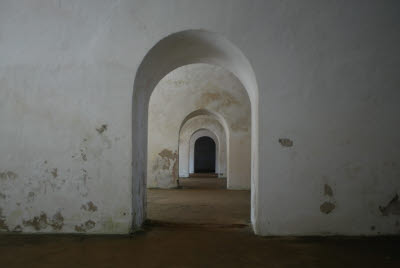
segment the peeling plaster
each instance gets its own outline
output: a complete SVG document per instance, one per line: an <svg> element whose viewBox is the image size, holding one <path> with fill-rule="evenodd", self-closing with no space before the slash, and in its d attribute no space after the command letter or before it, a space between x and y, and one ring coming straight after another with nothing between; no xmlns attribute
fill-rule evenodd
<svg viewBox="0 0 400 268"><path fill-rule="evenodd" d="M88 211L93 212L97 211L98 208L97 207L92 201L88 201L90 202L86 202L88 203L83 205L82 204L81 209Z"/></svg>
<svg viewBox="0 0 400 268"><path fill-rule="evenodd" d="M62 212L58 212L50 219L49 220L46 214L47 213L42 212L41 211L40 216L36 216L33 218L29 220L25 220L23 221L23 225L28 227L28 226L33 228L37 231L39 231L43 229L46 229L49 225L54 231L58 231L61 230L64 224L64 218L61 213Z"/></svg>
<svg viewBox="0 0 400 268"><path fill-rule="evenodd" d="M89 230L93 229L95 227L96 223L92 220L89 220L84 223L79 225L75 225L74 229L76 230L74 231L81 232L87 232Z"/></svg>
<svg viewBox="0 0 400 268"><path fill-rule="evenodd" d="M332 212L335 208L336 207L335 204L334 204L330 202L324 202L320 207L320 211L323 213L328 214Z"/></svg>
<svg viewBox="0 0 400 268"><path fill-rule="evenodd" d="M106 131L108 126L106 125L108 124L105 124L101 125L101 127L97 128L96 127L96 131L100 134L101 134L105 131Z"/></svg>
<svg viewBox="0 0 400 268"><path fill-rule="evenodd" d="M293 145L293 141L287 138L281 138L278 140L280 144L284 147L292 147Z"/></svg>

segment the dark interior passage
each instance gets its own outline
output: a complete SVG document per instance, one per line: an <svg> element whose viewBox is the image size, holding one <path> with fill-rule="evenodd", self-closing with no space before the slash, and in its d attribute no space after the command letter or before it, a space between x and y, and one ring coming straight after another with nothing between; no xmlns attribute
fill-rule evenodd
<svg viewBox="0 0 400 268"><path fill-rule="evenodd" d="M200 137L200 138L196 140L194 148L194 169L195 173L215 173L216 150L216 146L214 140L209 137Z"/></svg>

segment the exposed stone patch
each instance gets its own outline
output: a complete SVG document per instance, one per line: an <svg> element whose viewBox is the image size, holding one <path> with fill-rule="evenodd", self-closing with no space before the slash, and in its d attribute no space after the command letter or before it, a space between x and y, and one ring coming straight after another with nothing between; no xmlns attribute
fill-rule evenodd
<svg viewBox="0 0 400 268"><path fill-rule="evenodd" d="M333 195L333 191L331 187L327 184L325 184L324 187L324 195L332 197Z"/></svg>
<svg viewBox="0 0 400 268"><path fill-rule="evenodd" d="M387 216L390 214L396 215L400 215L400 205L399 196L400 195L396 194L389 203L385 206L379 206L379 210L380 210L383 216Z"/></svg>
<svg viewBox="0 0 400 268"><path fill-rule="evenodd" d="M59 169L55 168L51 171L51 173L55 179L58 175L58 170Z"/></svg>
<svg viewBox="0 0 400 268"><path fill-rule="evenodd" d="M3 171L5 172L0 172L0 179L6 180L7 179L15 179L19 176L17 174L11 171Z"/></svg>
<svg viewBox="0 0 400 268"><path fill-rule="evenodd" d="M102 125L98 128L96 128L96 131L100 134L101 134L105 131L106 131L108 126L106 125L108 124L104 124Z"/></svg>
<svg viewBox="0 0 400 268"><path fill-rule="evenodd" d="M292 147L293 145L293 141L287 138L281 138L278 140L280 144L284 147Z"/></svg>
<svg viewBox="0 0 400 268"><path fill-rule="evenodd" d="M323 213L328 214L332 212L335 208L336 207L335 204L334 204L330 202L324 202L320 207L320 211Z"/></svg>
<svg viewBox="0 0 400 268"><path fill-rule="evenodd" d="M64 224L64 218L60 212L57 212L52 218L51 222L48 224L55 230L61 230Z"/></svg>
<svg viewBox="0 0 400 268"><path fill-rule="evenodd" d="M33 227L36 231L47 228L47 226L51 226L54 230L61 230L64 224L64 219L61 213L57 212L50 221L47 216L44 212L41 212L40 216L36 216L32 219L31 220L23 221L23 225L25 226L29 226Z"/></svg>
<svg viewBox="0 0 400 268"><path fill-rule="evenodd" d="M82 204L81 209L88 211L94 212L97 211L98 208L97 207L92 201L88 201L90 202L86 202L88 203L83 205Z"/></svg>
<svg viewBox="0 0 400 268"><path fill-rule="evenodd" d="M2 208L0 208L0 231L9 231L8 225L6 223L5 218L2 213Z"/></svg>
<svg viewBox="0 0 400 268"><path fill-rule="evenodd" d="M96 224L94 221L90 220L89 220L84 223L80 225L75 225L75 231L80 232L85 232L89 230L94 228Z"/></svg>
<svg viewBox="0 0 400 268"><path fill-rule="evenodd" d="M24 219L23 224L25 226L29 226L33 227L36 231L38 231L42 229L46 228L47 224L47 216L46 214L42 212L40 215L41 216L35 216L33 219L25 221Z"/></svg>

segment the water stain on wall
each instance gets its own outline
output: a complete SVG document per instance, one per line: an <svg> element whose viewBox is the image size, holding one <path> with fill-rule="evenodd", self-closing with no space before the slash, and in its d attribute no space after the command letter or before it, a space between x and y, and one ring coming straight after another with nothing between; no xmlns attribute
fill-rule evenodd
<svg viewBox="0 0 400 268"><path fill-rule="evenodd" d="M163 168L164 169L169 169L172 162L173 165L172 168L172 177L175 179L179 178L178 177L178 153L177 151L173 152L171 150L165 149L159 153L159 156L166 160L168 160L163 163L168 163L168 165L164 165Z"/></svg>
<svg viewBox="0 0 400 268"><path fill-rule="evenodd" d="M178 151L172 151L167 149L163 149L157 156L153 163L152 169L154 173L154 177L156 182L157 182L157 186L171 186L171 183L175 183L178 178Z"/></svg>
<svg viewBox="0 0 400 268"><path fill-rule="evenodd" d="M218 104L218 109L220 109L223 107L227 107L236 104L240 104L240 102L233 96L227 92L224 91L220 89L216 89L211 91L203 92L200 98L195 104L199 107L206 107L212 103L214 103L214 102Z"/></svg>
<svg viewBox="0 0 400 268"><path fill-rule="evenodd" d="M400 215L400 205L399 196L397 193L390 201L386 206L379 206L379 210L380 210L383 216L387 216L391 214L396 215Z"/></svg>
<svg viewBox="0 0 400 268"><path fill-rule="evenodd" d="M84 223L80 225L75 225L75 231L80 232L85 232L89 230L94 228L96 224L94 221L90 220L89 220Z"/></svg>

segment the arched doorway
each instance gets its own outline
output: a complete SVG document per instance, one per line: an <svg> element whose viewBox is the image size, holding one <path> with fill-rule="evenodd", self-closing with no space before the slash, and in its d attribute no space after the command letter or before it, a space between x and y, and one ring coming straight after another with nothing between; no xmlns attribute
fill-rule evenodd
<svg viewBox="0 0 400 268"><path fill-rule="evenodd" d="M257 215L258 163L258 113L258 88L253 70L247 58L234 44L219 34L201 30L188 30L172 34L159 41L155 46L150 49L144 57L136 73L133 88L132 115L132 230L140 229L146 217L146 187L148 111L150 97L154 89L160 80L171 71L182 66L197 63L206 63L220 66L231 72L240 80L247 92L251 105L251 206L251 220L254 231L257 232ZM166 151L162 154L175 161L178 157L177 152ZM179 169L174 167L174 171Z"/></svg>
<svg viewBox="0 0 400 268"><path fill-rule="evenodd" d="M206 136L198 138L195 142L194 151L194 169L195 173L215 173L216 169L216 145L213 139Z"/></svg>

